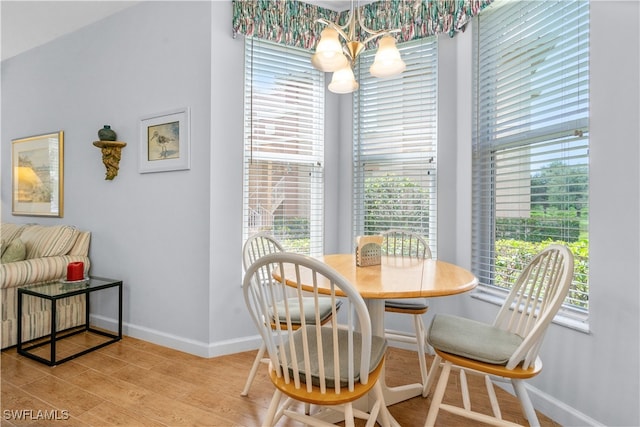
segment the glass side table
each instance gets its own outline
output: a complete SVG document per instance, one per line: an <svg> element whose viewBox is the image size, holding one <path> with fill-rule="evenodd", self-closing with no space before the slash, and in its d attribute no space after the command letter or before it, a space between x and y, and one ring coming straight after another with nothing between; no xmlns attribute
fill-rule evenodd
<svg viewBox="0 0 640 427"><path fill-rule="evenodd" d="M74 282L61 281L35 285L18 289L17 315L19 320L17 324L17 353L50 366L57 365L120 340L122 339L122 303L123 281L96 277L92 277L82 281ZM23 304L25 295L41 298L50 301L51 313L51 330L50 335L23 342L22 337L22 320ZM111 288L117 288L118 296L118 332L114 332L96 328L90 325L90 298L92 293L106 290ZM85 295L85 323L62 331L57 331L57 301L63 299L78 295ZM102 338L89 346L82 346L68 354L64 354L59 359L55 349L59 341L83 333L96 335ZM47 353L51 354L49 358L45 357Z"/></svg>

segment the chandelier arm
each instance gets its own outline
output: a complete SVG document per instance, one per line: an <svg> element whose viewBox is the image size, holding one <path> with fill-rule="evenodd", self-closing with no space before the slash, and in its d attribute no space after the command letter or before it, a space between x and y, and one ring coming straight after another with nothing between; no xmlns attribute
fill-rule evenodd
<svg viewBox="0 0 640 427"><path fill-rule="evenodd" d="M377 32L374 33L363 41L363 45L364 43L365 45L370 41L376 38L394 33L402 32L401 31L401 29L396 29L392 30L381 30Z"/></svg>
<svg viewBox="0 0 640 427"><path fill-rule="evenodd" d="M360 27L368 34L376 34L380 31L377 32L366 27L364 23L364 19L361 11L359 7L356 10L357 19Z"/></svg>
<svg viewBox="0 0 640 427"><path fill-rule="evenodd" d="M334 29L344 40L348 42L349 38L347 34L343 31L343 28L346 28L346 25L342 27L331 21L327 20L323 18L319 18L315 20L317 21L315 22L320 23L330 27Z"/></svg>
<svg viewBox="0 0 640 427"><path fill-rule="evenodd" d="M362 43L366 45L370 41L376 38L389 34L401 32L401 28L389 30L381 30L375 31L370 29L366 27L361 9L357 9L357 17L359 25L366 33L370 35L370 36L366 38Z"/></svg>

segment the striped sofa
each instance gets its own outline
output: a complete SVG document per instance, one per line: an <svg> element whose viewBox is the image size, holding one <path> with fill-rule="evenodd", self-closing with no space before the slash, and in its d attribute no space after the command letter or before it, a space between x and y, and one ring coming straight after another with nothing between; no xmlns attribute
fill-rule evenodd
<svg viewBox="0 0 640 427"><path fill-rule="evenodd" d="M0 240L3 261L0 265L0 293L1 311L0 348L5 348L17 344L17 289L29 285L48 282L66 278L67 266L70 262L83 261L86 276L90 267L89 252L90 232L80 231L76 227L65 225L46 226L35 224L24 224L2 223L0 227ZM50 333L50 301L25 295L23 307L23 340L25 341L43 336ZM61 330L84 323L85 296L76 296L58 301L57 310L57 330ZM24 259L10 259L10 262L4 262L7 252L17 248L22 251Z"/></svg>

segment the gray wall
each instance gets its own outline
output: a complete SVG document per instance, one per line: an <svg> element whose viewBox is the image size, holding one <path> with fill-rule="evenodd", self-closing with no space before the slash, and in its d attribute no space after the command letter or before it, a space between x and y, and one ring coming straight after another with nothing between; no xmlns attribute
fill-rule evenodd
<svg viewBox="0 0 640 427"><path fill-rule="evenodd" d="M140 4L50 43L4 61L2 65L2 221L72 224L92 232L91 256L92 274L122 279L125 284L124 320L126 332L201 354L206 353L212 321L209 311L210 279L210 259L216 247L210 246L210 201L214 195L210 184L211 130L211 4L204 2L156 2ZM56 130L65 131L64 218L11 217L11 139ZM189 106L191 114L191 170L144 174L138 174L139 120L141 116L165 111ZM100 150L91 144L97 139L96 131L108 123L127 145L123 150L118 176L112 181L106 181ZM113 302L96 298L96 315L113 319ZM224 8L229 17L230 7L226 4L215 5ZM240 110L230 117L242 117ZM235 331L225 331L231 338ZM226 39L233 41L227 32Z"/></svg>
<svg viewBox="0 0 640 427"><path fill-rule="evenodd" d="M242 146L243 41L231 38L231 2L144 2L67 36L3 62L0 167L1 213L3 221L73 224L93 232L91 249L92 273L125 280L125 334L205 356L214 356L257 347L258 341L241 298ZM591 308L588 334L553 324L543 347L544 371L532 382L534 403L563 425L638 425L639 296L638 288L640 193L638 134L639 2L591 2ZM471 224L470 128L471 30L452 38L440 37L440 86L439 141L439 258L469 266ZM65 130L65 218L12 217L10 193L11 139L58 130ZM328 94L326 213L327 236L324 248L329 252L351 250L350 187L351 174L350 127L350 97ZM186 106L191 110L191 170L149 174L137 173L138 124L140 116ZM106 181L99 150L92 145L99 127L110 124L128 145L124 150L119 174L112 182ZM434 300L430 312L449 311L490 320L498 307L468 296ZM113 300L99 300L94 315L97 322L112 324ZM397 318L390 321L402 327L411 327ZM619 53L624 44L627 54Z"/></svg>

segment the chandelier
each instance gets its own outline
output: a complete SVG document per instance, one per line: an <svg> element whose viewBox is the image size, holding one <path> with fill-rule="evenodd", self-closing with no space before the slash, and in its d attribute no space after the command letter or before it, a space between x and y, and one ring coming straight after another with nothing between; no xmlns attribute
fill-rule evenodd
<svg viewBox="0 0 640 427"><path fill-rule="evenodd" d="M347 23L343 26L322 18L317 19L316 22L326 25L321 34L315 53L311 59L313 66L320 71L333 72L332 79L328 87L331 92L343 94L356 91L359 85L354 76L353 67L359 54L365 50L365 45L370 41L380 37L374 61L369 70L373 76L381 78L394 76L404 71L406 66L396 46L395 38L390 34L402 31L398 29L373 31L366 27L362 15L362 8L355 7L352 1ZM356 23L368 36L362 41L357 40ZM340 41L341 36L344 46Z"/></svg>

